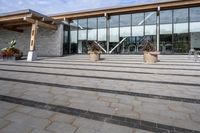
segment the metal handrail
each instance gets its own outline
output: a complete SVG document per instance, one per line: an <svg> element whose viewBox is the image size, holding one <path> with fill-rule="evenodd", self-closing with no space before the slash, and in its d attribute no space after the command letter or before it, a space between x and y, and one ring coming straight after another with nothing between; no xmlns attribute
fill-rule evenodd
<svg viewBox="0 0 200 133"><path fill-rule="evenodd" d="M122 42L126 40L127 37L124 37L111 51L109 51L110 55Z"/></svg>
<svg viewBox="0 0 200 133"><path fill-rule="evenodd" d="M93 41L103 50L106 54L106 50L96 41Z"/></svg>
<svg viewBox="0 0 200 133"><path fill-rule="evenodd" d="M191 58L193 54L193 59L196 63L198 61L200 57L199 58L200 52L199 50L196 50L192 48L192 50L191 48L188 54L188 59L192 59Z"/></svg>

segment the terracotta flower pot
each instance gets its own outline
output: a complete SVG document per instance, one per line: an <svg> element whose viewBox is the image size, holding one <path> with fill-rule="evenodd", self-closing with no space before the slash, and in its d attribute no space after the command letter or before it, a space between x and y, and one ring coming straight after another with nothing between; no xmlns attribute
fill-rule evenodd
<svg viewBox="0 0 200 133"><path fill-rule="evenodd" d="M100 56L101 52L95 52L97 51L94 52L90 51L88 52L89 54L89 59L92 61L96 61L100 60Z"/></svg>
<svg viewBox="0 0 200 133"><path fill-rule="evenodd" d="M144 62L148 64L152 64L158 62L158 54L159 56L160 52L148 52L144 51L143 54L144 52Z"/></svg>

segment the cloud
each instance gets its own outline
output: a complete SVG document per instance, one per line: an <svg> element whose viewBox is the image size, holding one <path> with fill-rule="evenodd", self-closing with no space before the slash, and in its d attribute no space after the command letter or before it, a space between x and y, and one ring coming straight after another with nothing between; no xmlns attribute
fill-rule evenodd
<svg viewBox="0 0 200 133"><path fill-rule="evenodd" d="M20 10L27 9L31 9L39 12L45 14L52 14L66 12L76 11L90 9L101 8L115 6L119 6L130 5L141 3L155 1L153 0L12 0L12 2L5 0L0 0L0 13L5 12Z"/></svg>

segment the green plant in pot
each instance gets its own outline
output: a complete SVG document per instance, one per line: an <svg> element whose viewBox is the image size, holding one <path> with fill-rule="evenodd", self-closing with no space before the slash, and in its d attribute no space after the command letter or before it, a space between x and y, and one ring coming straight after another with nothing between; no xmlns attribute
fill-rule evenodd
<svg viewBox="0 0 200 133"><path fill-rule="evenodd" d="M91 61L96 61L100 60L100 56L102 52L101 51L100 47L96 44L97 43L93 41L89 41L88 44L88 48L89 50L88 51L89 57Z"/></svg>
<svg viewBox="0 0 200 133"><path fill-rule="evenodd" d="M1 52L0 53L3 58L8 58L6 59L10 58L21 59L21 58L23 55L23 54L19 49L15 48L16 44L16 40L13 39L12 41L8 43L9 47L8 47L1 49Z"/></svg>
<svg viewBox="0 0 200 133"><path fill-rule="evenodd" d="M156 51L154 46L153 43L147 40L145 40L142 44L142 48L144 56L144 62L148 64L152 64L158 62L158 55L161 53Z"/></svg>

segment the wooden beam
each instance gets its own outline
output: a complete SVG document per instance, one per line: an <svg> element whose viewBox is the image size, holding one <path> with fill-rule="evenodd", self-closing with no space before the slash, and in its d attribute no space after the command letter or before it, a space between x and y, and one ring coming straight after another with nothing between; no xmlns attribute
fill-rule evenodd
<svg viewBox="0 0 200 133"><path fill-rule="evenodd" d="M22 29L18 29L14 27L7 27L3 26L2 28L8 30L18 32L22 33L24 31Z"/></svg>
<svg viewBox="0 0 200 133"><path fill-rule="evenodd" d="M38 26L38 21L36 20L34 24L32 24L31 34L30 45L30 51L34 51L35 49L35 45L37 32Z"/></svg>
<svg viewBox="0 0 200 133"><path fill-rule="evenodd" d="M24 22L20 22L12 23L3 24L1 25L6 27L9 26L18 26L27 24L29 23L22 21Z"/></svg>
<svg viewBox="0 0 200 133"><path fill-rule="evenodd" d="M24 17L30 17L33 15L29 14L23 14L23 15L9 16L0 17L0 22L11 21L20 20L18 21L23 20Z"/></svg>
<svg viewBox="0 0 200 133"><path fill-rule="evenodd" d="M38 21L38 25L42 27L51 28L49 29L57 30L57 25L54 25L43 22L37 20L31 19L33 18L24 17L24 21L26 21L33 24L37 21Z"/></svg>

